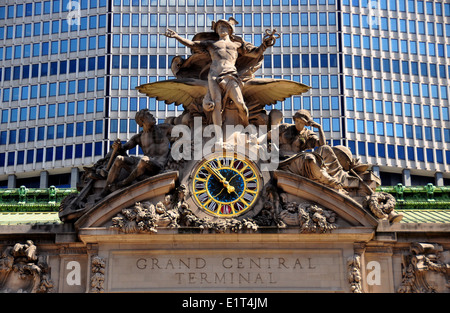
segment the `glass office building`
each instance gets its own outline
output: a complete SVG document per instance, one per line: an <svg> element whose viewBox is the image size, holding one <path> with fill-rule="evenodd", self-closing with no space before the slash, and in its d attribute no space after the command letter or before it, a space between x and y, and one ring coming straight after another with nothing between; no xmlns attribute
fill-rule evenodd
<svg viewBox="0 0 450 313"><path fill-rule="evenodd" d="M0 101L1 112L0 135L0 186L18 187L23 184L36 185L73 185L79 170L94 163L107 152L111 141L117 138L125 141L138 131L133 115L141 108L149 108L161 123L166 117L180 114L182 108L142 96L133 88L144 83L173 78L170 66L172 58L177 55L188 56L191 51L173 39L163 35L168 27L189 38L199 32L210 31L211 21L233 16L239 23L234 30L247 41L259 45L266 29L276 29L281 35L275 46L266 51L263 66L256 74L260 77L283 78L301 82L313 87L308 94L291 98L272 106L283 111L285 122L290 123L294 112L301 108L310 110L315 120L321 123L330 144L350 146L355 158L374 165L387 186L402 182L409 184L429 182L448 185L450 162L449 82L450 68L450 4L442 1L393 0L76 0L28 1L6 0L0 6ZM140 155L139 148L129 154Z"/></svg>

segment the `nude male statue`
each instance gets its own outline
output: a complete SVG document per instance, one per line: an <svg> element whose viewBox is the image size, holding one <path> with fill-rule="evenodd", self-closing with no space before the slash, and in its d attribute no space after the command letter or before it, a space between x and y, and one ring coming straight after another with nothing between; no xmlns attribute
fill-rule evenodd
<svg viewBox="0 0 450 313"><path fill-rule="evenodd" d="M242 94L242 82L238 74L236 67L236 62L239 54L253 58L257 58L261 57L267 47L272 44L269 39L265 39L259 47L250 46L241 40L237 40L233 34L233 25L238 23L233 17L228 20L220 20L212 23L212 28L219 36L218 40L193 41L181 37L174 31L168 28L165 34L167 37L174 38L186 46L196 51L208 52L212 60L209 71L208 78L208 92L203 101L203 107L205 111L212 112L212 118L214 125L222 126L222 112L224 103L221 101L228 98L235 104L242 122L246 127L248 123L248 110Z"/></svg>
<svg viewBox="0 0 450 313"><path fill-rule="evenodd" d="M166 124L156 125L156 120L148 109L143 109L136 113L135 119L138 125L144 128L142 131L134 136L122 146L119 140L112 145L113 150L118 149L119 153L114 162L108 174L106 181L106 186L102 193L103 197L108 194L114 186L120 188L129 185L140 176L144 174L151 176L158 174L163 170L168 158L170 150L170 135L173 126ZM144 156L140 158L120 155L137 146L143 150ZM117 182L122 168L126 169L131 174L122 181Z"/></svg>

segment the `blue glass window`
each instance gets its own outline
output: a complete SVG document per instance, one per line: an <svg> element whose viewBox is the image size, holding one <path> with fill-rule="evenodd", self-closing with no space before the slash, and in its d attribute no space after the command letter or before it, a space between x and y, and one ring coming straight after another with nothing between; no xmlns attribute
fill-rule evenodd
<svg viewBox="0 0 450 313"><path fill-rule="evenodd" d="M73 137L74 135L74 125L73 123L69 123L67 124L66 125L66 137Z"/></svg>
<svg viewBox="0 0 450 313"><path fill-rule="evenodd" d="M408 160L412 161L416 160L415 159L414 147L412 147L408 146L407 149L407 156Z"/></svg>
<svg viewBox="0 0 450 313"><path fill-rule="evenodd" d="M374 157L376 156L375 149L375 143L368 142L367 144L368 156Z"/></svg>
<svg viewBox="0 0 450 313"><path fill-rule="evenodd" d="M56 134L56 138L64 138L64 125L62 124L58 125L57 124Z"/></svg>
<svg viewBox="0 0 450 313"><path fill-rule="evenodd" d="M330 67L337 67L337 54L331 54L329 55L330 61Z"/></svg>
<svg viewBox="0 0 450 313"><path fill-rule="evenodd" d="M299 68L300 66L300 55L296 54L293 54L292 57L292 67L295 68Z"/></svg>
<svg viewBox="0 0 450 313"><path fill-rule="evenodd" d="M30 142L35 141L35 128L29 128L28 131L28 141ZM24 136L24 134L22 135ZM22 138L24 139L26 138ZM20 140L19 142L21 142ZM25 133L25 130L24 131Z"/></svg>
<svg viewBox="0 0 450 313"><path fill-rule="evenodd" d="M351 55L345 55L344 57L345 63L345 67L348 68L352 68L352 61L353 59Z"/></svg>
<svg viewBox="0 0 450 313"><path fill-rule="evenodd" d="M433 149L426 149L427 162L432 163L434 162L434 156Z"/></svg>
<svg viewBox="0 0 450 313"><path fill-rule="evenodd" d="M422 140L423 138L422 126L416 126L414 127L415 133L416 140L417 139Z"/></svg>
<svg viewBox="0 0 450 313"><path fill-rule="evenodd" d="M405 150L404 146L397 146L397 154L399 159L404 160L405 158Z"/></svg>
<svg viewBox="0 0 450 313"><path fill-rule="evenodd" d="M393 145L388 144L387 146L388 154L388 158L395 159L395 146Z"/></svg>

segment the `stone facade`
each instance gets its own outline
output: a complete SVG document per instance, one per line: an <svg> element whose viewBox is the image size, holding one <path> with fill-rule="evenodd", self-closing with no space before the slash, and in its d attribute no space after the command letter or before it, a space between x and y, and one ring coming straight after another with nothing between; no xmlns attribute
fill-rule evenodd
<svg viewBox="0 0 450 313"><path fill-rule="evenodd" d="M15 277L16 258L8 268L9 252L12 245L3 244L1 261L2 267L1 287L3 292L148 292L157 291L170 292L175 291L190 292L247 291L352 292L378 293L413 292L449 292L448 284L450 263L448 239L441 235L444 229L436 227L430 232L433 242L408 242L411 236L420 237L420 233L412 229L401 232L370 231L366 229L356 232L349 229L329 234L300 234L296 231L273 231L254 233L201 234L194 229L190 234L172 230L164 230L157 234L119 234L115 231L102 228L84 229L79 236L80 241L69 241L63 230L55 226L51 233L40 234L36 227L32 233L15 234L17 239L38 237L37 252L47 260L45 270L34 263L22 263L22 275ZM36 267L36 273L25 268L31 268Z"/></svg>
<svg viewBox="0 0 450 313"><path fill-rule="evenodd" d="M387 219L380 219L366 209L333 191L306 179L302 179L300 184L291 174L276 172L278 187L287 193L287 204L298 203L283 207L285 227L267 223L255 216L252 220L257 227L246 227L244 222L221 225L211 222L172 225L165 223L164 214L146 218L154 222L152 231L135 227L125 232L116 226L118 216L129 225L139 225L138 218L125 218L124 211L134 207L133 202L137 194L143 195L139 202L162 203L167 193L175 189L176 173L170 172L137 184L125 194L119 191L110 195L75 222L46 225L5 225L0 228L1 271L0 287L3 292L54 292L61 293L86 292L91 293L114 292L222 292L258 291L263 292L344 292L348 293L449 292L450 248L448 223L393 223ZM307 201L309 205L299 205Z"/></svg>

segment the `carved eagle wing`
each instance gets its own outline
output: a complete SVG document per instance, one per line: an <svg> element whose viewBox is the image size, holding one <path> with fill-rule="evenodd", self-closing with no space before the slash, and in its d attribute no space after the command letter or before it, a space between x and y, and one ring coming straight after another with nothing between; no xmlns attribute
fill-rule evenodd
<svg viewBox="0 0 450 313"><path fill-rule="evenodd" d="M183 105L184 109L188 109L190 105L194 103L197 99L201 99L207 94L207 81L197 79L188 78L184 79L175 79L155 82L142 85L135 87L139 92L155 98L159 101L163 101L167 104L175 103L175 105Z"/></svg>
<svg viewBox="0 0 450 313"><path fill-rule="evenodd" d="M266 105L276 104L278 101L282 101L289 97L302 94L308 91L311 87L301 83L282 79L259 79L255 78L248 81L244 84L243 91L243 95L250 111L251 110L262 108Z"/></svg>
<svg viewBox="0 0 450 313"><path fill-rule="evenodd" d="M135 87L138 91L150 97L154 97L159 101L163 101L167 104L175 103L175 105L183 105L184 109L189 110L192 104L198 105L207 93L208 89L208 84L206 80L190 78L182 78L149 83ZM265 105L269 105L277 103L277 101L282 101L289 97L302 94L308 91L311 87L297 82L281 79L258 79L254 78L245 82L242 90L245 101L251 114L256 113L264 109Z"/></svg>

